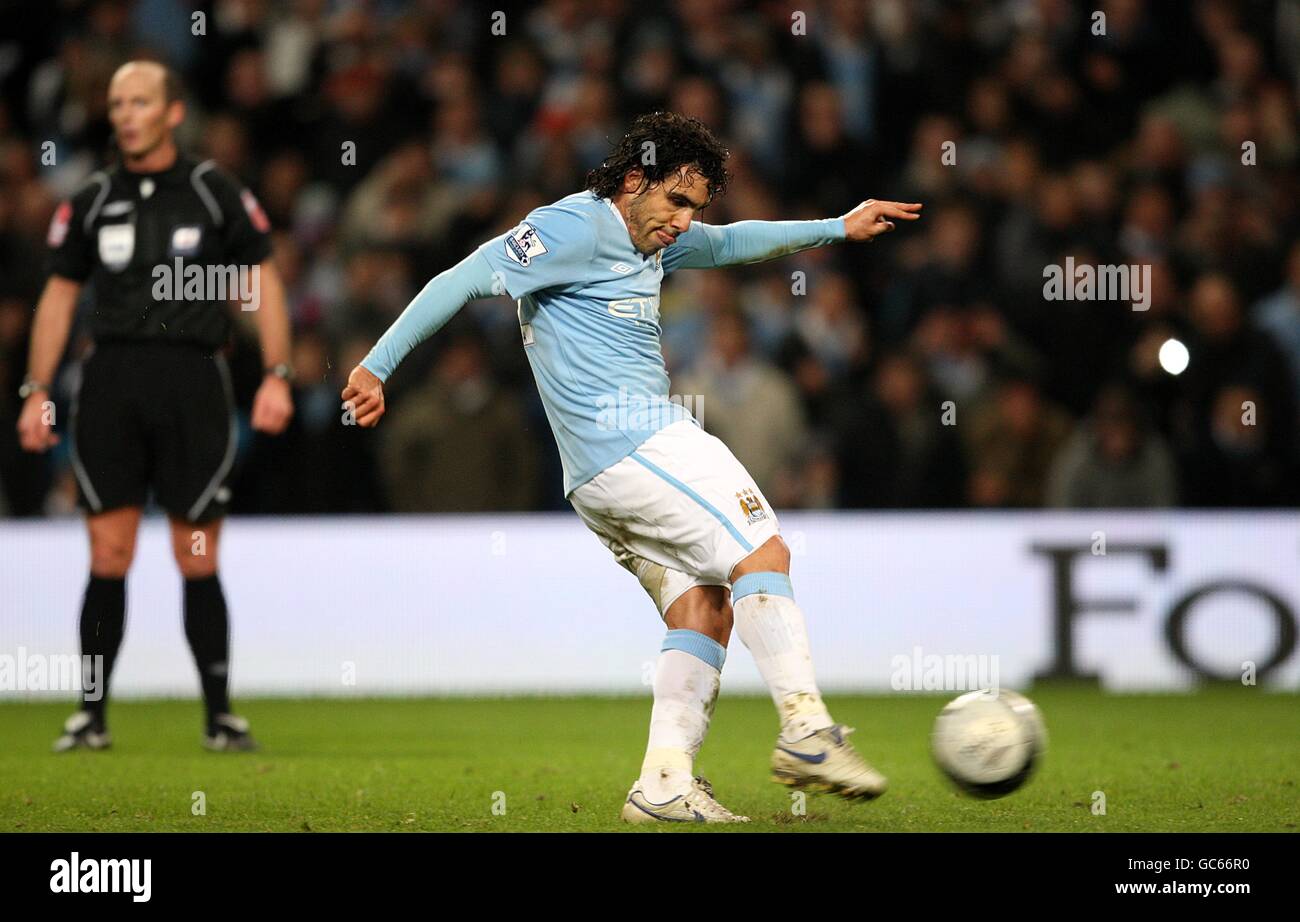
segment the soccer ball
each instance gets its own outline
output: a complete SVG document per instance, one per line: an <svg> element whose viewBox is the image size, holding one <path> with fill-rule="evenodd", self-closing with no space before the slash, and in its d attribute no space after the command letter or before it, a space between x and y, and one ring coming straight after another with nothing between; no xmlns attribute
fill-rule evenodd
<svg viewBox="0 0 1300 922"><path fill-rule="evenodd" d="M1046 729L1038 708L1026 697L1008 690L993 691L985 689L961 695L945 706L936 719L932 735L932 754L940 770L961 790L973 796L986 799L1003 797L1015 791L1027 781L1046 748Z"/></svg>

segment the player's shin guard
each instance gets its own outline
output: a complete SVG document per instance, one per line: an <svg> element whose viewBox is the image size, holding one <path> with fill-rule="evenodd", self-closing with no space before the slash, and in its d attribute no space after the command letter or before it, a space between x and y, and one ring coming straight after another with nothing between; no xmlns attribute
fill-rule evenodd
<svg viewBox="0 0 1300 922"><path fill-rule="evenodd" d="M784 738L793 741L834 724L822 700L816 682L804 617L794 600L790 579L785 573L760 572L743 575L733 585L734 628L750 651L778 709Z"/></svg>
<svg viewBox="0 0 1300 922"><path fill-rule="evenodd" d="M83 680L82 709L93 714L97 725L103 722L108 697L109 683L114 662L124 634L125 607L125 579L100 577L92 575L86 587L79 626L83 664Z"/></svg>
<svg viewBox="0 0 1300 922"><path fill-rule="evenodd" d="M708 636L688 629L668 630L658 662L654 682L654 699L647 750L640 776L642 793L653 803L662 803L691 789L693 760L703 743L719 692L721 669L725 660L725 647Z"/></svg>
<svg viewBox="0 0 1300 922"><path fill-rule="evenodd" d="M209 724L215 715L229 712L228 687L229 625L226 605L218 575L184 580L184 627L199 673Z"/></svg>

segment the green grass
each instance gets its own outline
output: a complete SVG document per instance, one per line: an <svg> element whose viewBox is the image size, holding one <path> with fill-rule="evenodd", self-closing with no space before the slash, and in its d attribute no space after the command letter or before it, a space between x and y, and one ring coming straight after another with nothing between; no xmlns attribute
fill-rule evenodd
<svg viewBox="0 0 1300 922"><path fill-rule="evenodd" d="M647 698L253 700L238 702L264 747L254 754L213 754L200 749L198 704L180 701L114 702L109 713L116 746L108 752L53 755L48 748L69 707L56 704L0 704L0 831L475 830L618 830L618 808L639 768L649 709ZM1038 774L1020 792L999 801L975 801L956 794L932 767L927 749L930 724L944 698L904 696L830 696L836 718L859 728L853 741L892 780L890 793L875 803L853 805L825 796L809 796L805 816L793 815L790 793L767 779L766 765L776 728L770 700L722 696L696 769L710 778L722 803L754 819L747 829L831 831L1295 831L1300 820L1298 697L1223 687L1185 696L1116 696L1085 689L1054 688L1033 692L1050 728L1050 750ZM1092 794L1105 793L1106 816L1091 813ZM192 794L206 795L206 815L192 815ZM493 814L493 794L505 793L505 815Z"/></svg>

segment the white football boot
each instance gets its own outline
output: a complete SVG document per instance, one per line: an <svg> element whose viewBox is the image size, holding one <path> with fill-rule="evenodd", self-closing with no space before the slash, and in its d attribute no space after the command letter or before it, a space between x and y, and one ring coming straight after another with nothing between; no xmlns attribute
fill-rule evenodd
<svg viewBox="0 0 1300 922"><path fill-rule="evenodd" d="M53 752L65 752L80 748L95 750L102 750L111 747L111 737L102 721L97 721L89 711L79 710L69 717L64 724L63 733L53 744Z"/></svg>
<svg viewBox="0 0 1300 922"><path fill-rule="evenodd" d="M838 724L815 732L795 742L789 742L779 738L772 756L772 780L801 790L836 794L850 800L871 800L884 793L888 785L887 779L866 762L846 739L853 729Z"/></svg>
<svg viewBox="0 0 1300 922"><path fill-rule="evenodd" d="M240 752L255 751L259 748L249 731L249 723L246 719L236 715L225 713L214 716L207 728L203 741L204 747L212 751Z"/></svg>
<svg viewBox="0 0 1300 922"><path fill-rule="evenodd" d="M647 800L641 789L639 780L634 784L621 811L621 820L631 823L676 822L711 823L748 823L750 818L733 814L714 799L710 783L702 777L695 777L692 782L691 791L684 795L678 795L663 803L653 803Z"/></svg>

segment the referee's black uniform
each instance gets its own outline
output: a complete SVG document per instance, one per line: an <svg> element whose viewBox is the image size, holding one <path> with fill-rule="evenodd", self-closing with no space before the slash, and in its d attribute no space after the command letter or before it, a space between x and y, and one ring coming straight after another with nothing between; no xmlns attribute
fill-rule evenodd
<svg viewBox="0 0 1300 922"><path fill-rule="evenodd" d="M231 271L225 278L261 282L251 271L270 257L269 223L253 195L211 161L199 162L178 153L172 168L154 172L132 172L118 166L94 174L82 190L58 207L49 232L49 273L92 286L90 331L94 346L83 365L80 387L71 412L72 457L82 505L92 514L145 505L150 491L172 519L199 524L221 517L227 509L237 433L229 370L221 352L231 332L230 299L240 291L215 292L209 266ZM184 579L185 632L199 670L207 718L206 744L211 748L249 748L252 744L245 721L230 713L228 690L229 620L218 574ZM125 579L92 575L86 593L80 626L83 654L104 656L101 699L83 695L82 710L70 718L55 749L109 745L104 720L108 679L125 627ZM186 284L195 275L203 284Z"/></svg>
<svg viewBox="0 0 1300 922"><path fill-rule="evenodd" d="M228 480L236 447L236 428L230 377L221 349L230 335L229 306L224 302L183 298L183 286L160 287L159 267L174 277L178 257L182 266L255 267L270 256L269 224L254 197L211 161L199 162L179 154L173 167L157 173L134 173L117 166L93 175L85 187L59 208L50 231L50 273L94 286L90 325L94 348L83 366L81 387L71 413L72 457L82 505L93 513L144 504L151 486L159 505L174 518L200 523L223 515L229 500ZM159 291L174 296L169 301L155 297Z"/></svg>

